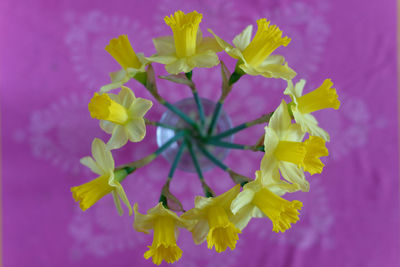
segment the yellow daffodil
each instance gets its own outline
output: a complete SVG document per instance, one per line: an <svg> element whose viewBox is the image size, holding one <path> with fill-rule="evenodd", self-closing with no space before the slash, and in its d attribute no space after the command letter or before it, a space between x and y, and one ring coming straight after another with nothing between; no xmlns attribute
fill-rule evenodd
<svg viewBox="0 0 400 267"><path fill-rule="evenodd" d="M150 230L153 230L153 242L151 246L148 246L149 250L143 256L147 259L151 257L154 264L159 265L164 260L168 263L172 263L179 260L182 254L182 250L176 245L177 233L178 233L177 228L185 228L189 227L191 222L178 217L175 213L165 208L162 203L158 203L155 207L147 211L147 214L142 214L138 212L138 206L136 203L133 208L135 215L134 226L133 224L135 230L148 234Z"/></svg>
<svg viewBox="0 0 400 267"><path fill-rule="evenodd" d="M111 83L102 87L101 88L101 92L106 92L113 89L119 88L127 82L139 72L145 72L145 67L148 62L142 53L136 54L133 49L127 35L121 35L117 38L111 39L109 44L105 48L106 51L121 65L122 69L116 72L110 72Z"/></svg>
<svg viewBox="0 0 400 267"><path fill-rule="evenodd" d="M243 189L231 203L231 211L237 216L241 217L241 223L240 227L244 228L248 223L252 217L267 217L273 222L273 232L284 232L291 227L291 223L296 223L299 219L299 211L302 207L302 203L296 200L290 201L283 199L279 195L272 192L268 186L263 185L260 178L260 171L258 171L256 180L246 184Z"/></svg>
<svg viewBox="0 0 400 267"><path fill-rule="evenodd" d="M121 147L127 143L128 139L133 142L139 142L145 137L146 131L145 123L143 117L152 106L152 102L149 100L141 98L136 98L133 92L127 87L122 86L118 95L106 93L102 94L95 93L88 106L90 113L92 117L101 120L100 123L101 128L106 132L112 135L107 144L108 149L116 149Z"/></svg>
<svg viewBox="0 0 400 267"><path fill-rule="evenodd" d="M131 205L120 183L122 179L126 178L127 173L124 169L116 171L115 170L114 160L110 151L106 147L106 146L102 140L96 138L92 143L92 153L93 157L85 157L80 160L81 163L89 168L95 173L101 176L87 183L77 186L71 188L74 200L80 203L80 208L84 211L91 207L100 199L108 193L112 193L114 200L114 202L120 215L122 215L123 211L121 207L120 198L128 208L130 215L132 212Z"/></svg>
<svg viewBox="0 0 400 267"><path fill-rule="evenodd" d="M335 88L330 88L334 85L330 79L326 79L320 87L302 96L302 94L306 81L302 79L294 87L292 81L288 81L288 85L284 93L285 94L290 95L293 101L291 105L293 116L297 123L301 125L303 131L308 132L312 135L321 137L326 141L330 141L330 136L326 131L319 127L316 118L309 113L323 109L332 108L337 110L340 106L340 102Z"/></svg>
<svg viewBox="0 0 400 267"><path fill-rule="evenodd" d="M218 64L219 60L216 52L222 51L220 47L217 43L214 38L207 37L203 38L199 26L202 19L202 15L195 11L186 14L179 10L172 15L164 17L164 20L167 25L171 27L174 36L166 36L153 39L153 42L158 53L149 58L150 61L157 62L165 65L167 72L174 74L182 72L189 72L196 67L205 68L209 68Z"/></svg>
<svg viewBox="0 0 400 267"><path fill-rule="evenodd" d="M299 186L301 191L309 191L309 183L306 181L303 170L312 173L321 173L324 165L319 158L328 155L328 151L325 146L325 142L321 137L311 136L306 141L302 142L304 134L299 124L292 124L286 102L283 100L270 119L269 126L265 127L265 133L264 144L265 154L261 162L261 170L265 177L271 176L276 181L280 180L279 170L283 177L288 181Z"/></svg>
<svg viewBox="0 0 400 267"><path fill-rule="evenodd" d="M186 219L195 221L194 225L190 230L192 233L194 241L197 244L204 242L207 238L208 248L211 249L215 246L215 250L219 253L225 251L229 246L232 250L235 248L237 240L239 239L238 234L241 233L240 229L235 225L236 221L230 209L230 206L232 201L240 191L240 185L238 185L223 194L214 198L207 198L199 196L195 197L195 208L192 209L183 214L181 217Z"/></svg>
<svg viewBox="0 0 400 267"><path fill-rule="evenodd" d="M280 55L272 55L270 54L280 46L286 46L290 43L291 39L287 37L282 37L282 31L275 25L270 25L270 21L263 19L257 20L258 29L253 39L251 40L253 26L249 25L245 30L234 38L233 43L235 47L230 44L219 37L211 30L209 30L214 36L221 47L232 57L239 60L239 67L246 73L250 75L261 75L265 77L281 78L287 80L292 79L297 73L289 67L285 61L284 57Z"/></svg>

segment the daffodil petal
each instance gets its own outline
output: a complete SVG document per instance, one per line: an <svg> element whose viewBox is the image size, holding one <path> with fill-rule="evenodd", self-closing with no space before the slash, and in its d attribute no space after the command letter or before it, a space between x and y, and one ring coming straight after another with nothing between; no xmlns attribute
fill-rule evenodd
<svg viewBox="0 0 400 267"><path fill-rule="evenodd" d="M158 55L167 55L174 54L175 52L175 45L174 41L173 36L162 36L164 37L154 38L152 40Z"/></svg>
<svg viewBox="0 0 400 267"><path fill-rule="evenodd" d="M318 126L318 122L313 115L307 113L293 112L294 117L297 123L298 122L301 126L303 131L311 133L309 134L311 135L320 137L323 139L328 142L330 141L330 137L328 133L323 129Z"/></svg>
<svg viewBox="0 0 400 267"><path fill-rule="evenodd" d="M134 222L133 226L136 231L143 232L147 234L148 234L150 229L152 229L153 225L152 219L151 216L143 214L138 211L138 205L136 202L133 207L134 215Z"/></svg>
<svg viewBox="0 0 400 267"><path fill-rule="evenodd" d="M132 142L140 142L145 136L146 132L146 128L144 120L141 118L133 118L126 126L126 134L128 135L128 139Z"/></svg>
<svg viewBox="0 0 400 267"><path fill-rule="evenodd" d="M239 230L243 230L248 224L252 217L253 211L255 207L251 205L246 205L238 211L232 218L232 222Z"/></svg>
<svg viewBox="0 0 400 267"><path fill-rule="evenodd" d="M253 27L252 25L249 25L238 35L233 39L233 44L241 51L242 51L250 44Z"/></svg>
<svg viewBox="0 0 400 267"><path fill-rule="evenodd" d="M136 98L132 103L129 108L129 112L133 118L137 117L135 118L143 117L153 105L152 101L146 99L140 98Z"/></svg>
<svg viewBox="0 0 400 267"><path fill-rule="evenodd" d="M127 207L129 211L129 215L132 215L132 210L131 205L122 186L118 183L118 184L115 191L116 191L119 197L122 201Z"/></svg>
<svg viewBox="0 0 400 267"><path fill-rule="evenodd" d="M175 54L170 54L172 55L154 55L148 58L150 61L162 64L170 64L178 60L178 59Z"/></svg>
<svg viewBox="0 0 400 267"><path fill-rule="evenodd" d="M170 63L165 66L167 72L171 74L177 74L181 72L182 72L186 73L191 71L193 68L193 66L189 66L189 65L186 58L181 58L183 59L178 59Z"/></svg>
<svg viewBox="0 0 400 267"><path fill-rule="evenodd" d="M236 212L237 213L245 206L249 204L252 200L254 196L254 191L252 190L247 190L245 189L241 192L240 192L232 202L231 205L231 209L232 213L236 216ZM253 182L250 183L254 183L254 180Z"/></svg>
<svg viewBox="0 0 400 267"><path fill-rule="evenodd" d="M121 86L121 90L118 95L120 100L120 104L125 107L129 107L136 98L132 90L125 86Z"/></svg>
<svg viewBox="0 0 400 267"><path fill-rule="evenodd" d="M302 141L305 135L305 132L301 125L297 123L293 124L291 124L283 140L289 141L300 142Z"/></svg>
<svg viewBox="0 0 400 267"><path fill-rule="evenodd" d="M113 198L114 203L117 209L119 215L122 216L123 214L123 210L121 206L120 200L117 195L116 190L112 190L114 191L111 191Z"/></svg>
<svg viewBox="0 0 400 267"><path fill-rule="evenodd" d="M101 166L103 170L113 170L115 165L114 166L114 161L111 152L107 149L105 144L101 139L95 138L93 142L92 143L92 154L95 161L97 162L98 166Z"/></svg>
<svg viewBox="0 0 400 267"><path fill-rule="evenodd" d="M260 65L260 67L265 67L269 65L274 64L281 65L285 63L285 58L283 56L279 55L269 55Z"/></svg>
<svg viewBox="0 0 400 267"><path fill-rule="evenodd" d="M192 231L192 233L193 239L196 245L203 243L206 239L209 229L208 223L207 220L201 219L202 220L198 220L197 222L191 231Z"/></svg>
<svg viewBox="0 0 400 267"><path fill-rule="evenodd" d="M112 135L107 144L107 148L111 150L113 149L117 149L123 146L127 143L128 139L128 137L126 133L126 131L123 125L116 125L113 131Z"/></svg>
<svg viewBox="0 0 400 267"><path fill-rule="evenodd" d="M286 103L283 99L281 103L279 106L275 111L270 120L269 124L269 128L272 128L280 139L285 136L291 124L291 120Z"/></svg>
<svg viewBox="0 0 400 267"><path fill-rule="evenodd" d="M216 55L214 51L210 50L207 51L201 54L197 54L191 58L191 59L193 63L194 67L205 68L209 68L215 66L219 64L219 60L217 55Z"/></svg>
<svg viewBox="0 0 400 267"><path fill-rule="evenodd" d="M104 120L100 120L99 124L102 130L104 130L106 133L111 134L112 134L112 132L115 126L115 124L109 121Z"/></svg>
<svg viewBox="0 0 400 267"><path fill-rule="evenodd" d="M219 52L223 50L214 37L205 37L199 44L197 48L197 52L200 53L210 50L214 52Z"/></svg>
<svg viewBox="0 0 400 267"><path fill-rule="evenodd" d="M306 181L304 173L299 167L292 163L288 162L283 162L283 161L279 163L279 170L280 170L283 177L284 178L288 181L295 184L299 185L301 191L306 192L310 191L309 190L309 183Z"/></svg>
<svg viewBox="0 0 400 267"><path fill-rule="evenodd" d="M87 156L80 159L80 163L85 166L89 168L90 168L91 171L97 174L102 175L104 173L103 171L93 159L93 158Z"/></svg>
<svg viewBox="0 0 400 267"><path fill-rule="evenodd" d="M275 64L269 64L271 65L263 66L259 66L257 69L260 74L265 77L270 78L281 78L287 80L293 79L295 77L297 73L286 64L285 65Z"/></svg>

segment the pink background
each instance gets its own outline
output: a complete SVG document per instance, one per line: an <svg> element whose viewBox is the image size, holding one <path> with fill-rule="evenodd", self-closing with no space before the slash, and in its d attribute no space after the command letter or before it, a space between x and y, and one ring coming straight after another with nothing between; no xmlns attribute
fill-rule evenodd
<svg viewBox="0 0 400 267"><path fill-rule="evenodd" d="M326 167L323 173L310 178L311 192L290 195L304 203L300 222L285 234L274 234L269 220L253 220L241 235L236 250L219 254L206 248L206 243L196 247L187 232L181 232L178 243L184 252L178 266L399 266L398 135L396 44L396 2L387 0L375 1L348 0L242 1L207 0L203 1L168 0L127 1L20 1L2 0L0 4L0 71L2 146L3 266L152 266L151 261L144 260L143 255L152 239L150 235L135 232L132 227L133 217L117 215L110 195L85 212L81 212L72 198L69 187L92 180L96 176L79 164L79 158L90 154L90 145L93 138L109 139L98 126L98 122L90 118L86 105L93 93L108 81L108 72L120 68L103 49L110 39L121 34L128 34L136 51L142 51L148 56L155 52L150 38L171 33L162 18L179 9L189 12L195 9L205 15L201 26L205 34L207 26L229 41L248 24L255 24L256 19L266 17L279 26L293 41L287 48L278 50L298 73L297 78L307 78L306 91L320 85L325 78L332 78L343 105L339 111L324 111L317 113L322 125L331 134L332 140L328 145L330 157L325 159ZM224 108L236 125L275 109L283 95L284 82L260 77L245 77L237 83ZM156 204L162 186L167 176L168 162L160 157L151 166L140 170L123 183L131 203L138 202L142 212ZM193 207L193 197L202 193L196 175L178 171L172 183L172 190L181 200L186 209ZM148 126L148 134L142 143L128 145L113 153L119 164L137 159L156 150L155 129ZM197 84L200 96L216 100L219 95L220 77L218 68L195 70L193 77ZM232 150L225 163L238 172L250 176L257 170L262 154ZM205 174L206 180L218 194L233 185L225 172L215 169ZM159 85L161 94L173 102L191 95L187 88L162 81ZM242 143L255 142L262 133L262 125L235 136L235 142ZM149 94L132 80L128 85L141 97L152 98ZM156 104L147 117L157 121L165 109ZM233 61L223 57L232 70ZM158 74L164 74L163 68L157 67Z"/></svg>

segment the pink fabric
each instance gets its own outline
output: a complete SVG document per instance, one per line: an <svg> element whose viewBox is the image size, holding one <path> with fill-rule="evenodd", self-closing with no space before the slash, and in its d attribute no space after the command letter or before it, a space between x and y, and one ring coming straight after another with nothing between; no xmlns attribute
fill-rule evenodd
<svg viewBox="0 0 400 267"><path fill-rule="evenodd" d="M150 38L171 33L162 18L178 9L189 11L195 9L204 14L201 26L205 35L208 26L229 41L246 26L263 17L270 19L292 38L292 44L280 51L298 73L297 78L307 78L306 91L317 87L326 78L332 78L342 103L339 111L330 110L317 113L322 125L331 134L332 140L328 145L330 153L323 173L310 178L311 192L290 195L304 203L300 221L285 234L274 234L269 220L253 220L241 235L236 250L219 254L206 248L206 244L195 246L188 232L181 232L178 243L184 252L177 266L399 266L398 135L396 48L396 1L327 0L265 1L224 1L220 0L194 1L175 0L119 1L20 1L2 0L0 4L0 68L2 141L3 264L7 266L152 266L151 261L144 260L143 254L151 243L151 236L136 232L132 229L133 217L117 215L111 196L107 196L86 212L81 212L72 198L69 187L92 180L95 175L79 164L79 158L90 154L90 143L95 136L108 141L108 136L101 131L96 120L90 118L87 106L89 99L100 86L108 82L108 72L120 68L103 49L110 39L121 34L128 34L136 51L151 55L154 51ZM284 82L260 77L245 77L237 83L224 108L236 125L275 109L283 96ZM140 170L125 181L123 185L131 202L138 202L142 212L156 204L170 164L160 156L151 166ZM178 171L172 183L172 191L181 198L186 209L193 207L193 198L202 192L196 175ZM156 149L155 129L148 126L148 134L142 143L128 145L114 153L118 163L125 163L148 154ZM218 68L207 70L195 70L193 78L197 83L200 96L215 100L219 95L220 77ZM224 162L238 172L252 176L259 165L262 153L232 151ZM206 179L217 194L233 186L225 172L215 169L205 174ZM160 93L173 102L191 95L187 88L160 80ZM255 142L262 132L260 125L235 136L235 142L242 143ZM149 118L158 120L165 109L157 104L149 111ZM151 98L149 94L132 80L128 85L141 97ZM231 70L233 61L223 56ZM158 74L164 74L163 68L157 67Z"/></svg>

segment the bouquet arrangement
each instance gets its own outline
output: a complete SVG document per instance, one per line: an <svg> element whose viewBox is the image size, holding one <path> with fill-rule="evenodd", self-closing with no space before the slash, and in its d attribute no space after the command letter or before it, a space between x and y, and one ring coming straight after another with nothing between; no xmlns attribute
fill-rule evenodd
<svg viewBox="0 0 400 267"><path fill-rule="evenodd" d="M111 40L105 49L121 66L121 70L110 73L111 83L104 86L92 98L88 106L91 116L100 121L100 127L111 136L106 144L96 137L92 143L92 157L83 157L80 162L99 176L95 180L71 188L73 196L84 212L104 196L111 193L119 214L123 214L121 200L131 216L134 212L134 230L146 233L153 231L153 242L144 254L145 259L151 258L156 265L164 261L171 263L180 259L182 251L177 244L178 228L184 228L191 232L195 243L200 244L207 240L208 248L214 249L219 253L229 248L234 249L241 233L251 219L268 217L272 222L274 232L284 232L298 221L302 203L296 200L290 201L283 199L283 195L301 190L305 192L309 191L309 184L305 177L305 171L312 175L322 172L324 165L319 158L329 156L325 144L330 138L329 134L318 126L318 122L312 113L325 108L339 109L340 103L331 79L325 79L319 87L307 93L302 93L306 83L303 79L293 83L296 72L289 66L284 57L273 53L278 47L289 45L291 39L283 35L281 30L264 18L257 20L257 31L252 39L253 25L248 26L232 40L233 45L222 39L209 28L210 37L204 37L199 27L203 15L195 11L188 13L178 11L163 20L172 30L173 35L153 39L157 54L148 57L135 52L127 36L123 35ZM283 79L288 83L283 93L291 98L288 104L284 99L276 109L260 117L234 127L223 128L219 123L223 120L222 109L225 100L235 84L244 75ZM175 149L167 181L161 189L159 202L145 214L140 213L137 203L132 206L122 186L123 181L138 169L150 164L156 157L173 148ZM205 196L195 196L194 208L185 211L179 200L170 191L170 184L179 163L185 153L190 157L192 165L200 180ZM158 126L158 134L169 138L159 143L159 148L153 153L139 160L116 167L111 151L119 149L128 142L140 142L146 136L146 125ZM217 103L211 105L212 109L205 109L206 100L199 98L192 76L194 68L211 68L220 64L222 80L221 95ZM187 112L181 105L168 103L158 92L155 72L151 64L155 63L163 64L170 75L157 77L176 83L187 85L193 93L193 99L188 102L193 112ZM223 158L216 148L250 150L264 155L254 178L239 174L223 163ZM150 100L138 97L124 84L133 78L149 91L156 101L167 108L176 118L175 122L149 120L144 117L153 104ZM204 164L200 156L225 171L235 184L229 191L217 196L203 178ZM257 124L265 124L265 130L256 144L242 144L232 143L231 135ZM218 57L218 52L225 52L237 61L233 73Z"/></svg>

